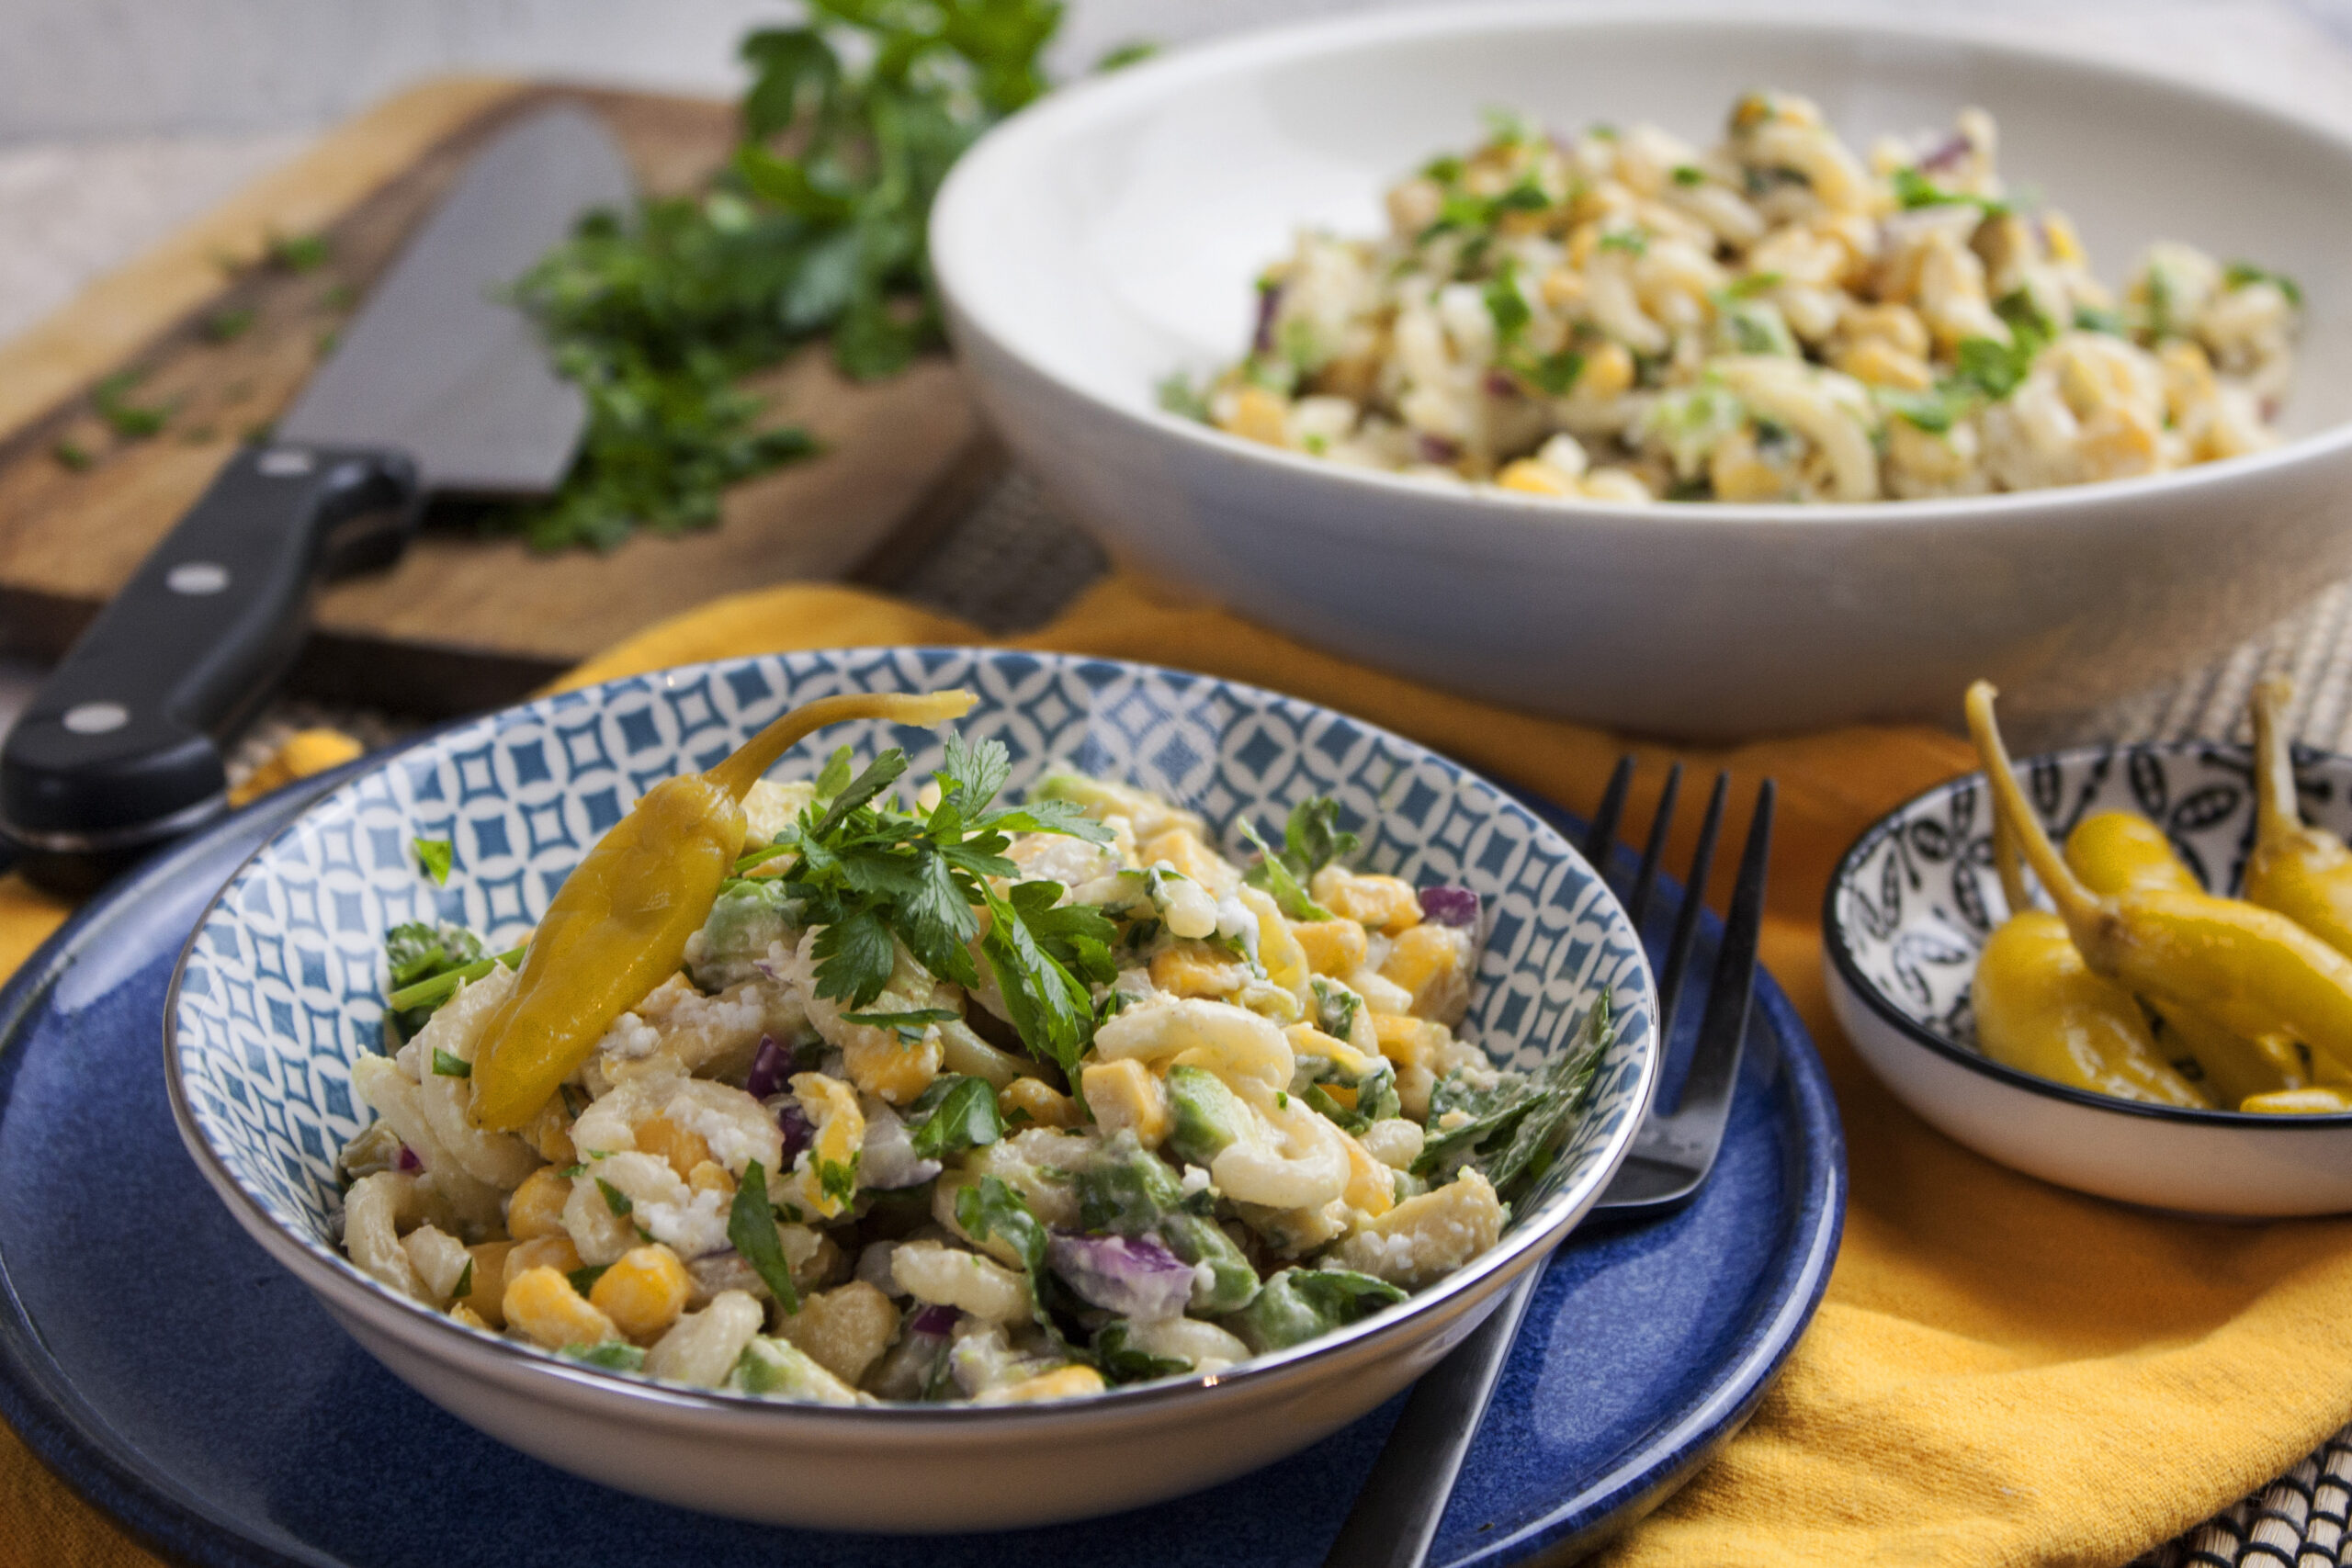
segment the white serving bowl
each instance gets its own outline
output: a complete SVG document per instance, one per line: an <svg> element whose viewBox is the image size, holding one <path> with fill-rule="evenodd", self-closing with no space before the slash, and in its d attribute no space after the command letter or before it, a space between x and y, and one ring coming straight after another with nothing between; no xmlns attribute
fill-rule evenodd
<svg viewBox="0 0 2352 1568"><path fill-rule="evenodd" d="M1656 1078L1654 991L1638 940L1599 875L1554 831L1496 786L1402 739L1311 704L1209 678L1117 661L974 649L899 649L777 655L676 670L555 696L452 729L395 755L326 795L258 852L209 908L185 952L167 1010L165 1066L176 1122L197 1165L245 1229L393 1372L462 1420L567 1471L664 1501L755 1520L837 1529L942 1532L1038 1524L1118 1511L1200 1488L1294 1452L1369 1411L1444 1356L1588 1210L1624 1155ZM922 691L963 684L980 695L960 731L1007 744L1015 795L1058 759L1148 786L1200 809L1238 850L1238 818L1279 823L1299 799L1330 794L1366 839L1365 863L1425 882L1465 883L1483 896L1488 938L1464 1033L1498 1060L1536 1066L1605 995L1621 1021L1583 1122L1542 1184L1521 1198L1500 1246L1435 1287L1332 1336L1210 1376L1136 1385L1063 1404L831 1409L650 1382L594 1370L455 1323L363 1276L335 1246L337 1151L370 1117L349 1089L351 1062L380 1046L385 931L412 919L461 919L503 948L521 940L586 847L655 781L708 765L789 705L845 690ZM836 727L779 764L778 776L808 776L834 744L905 747L921 779L942 761L940 733L865 723ZM423 878L409 845L418 837L452 841L458 864L445 890Z"/></svg>
<svg viewBox="0 0 2352 1568"><path fill-rule="evenodd" d="M1900 1100L1947 1134L1994 1159L2061 1185L2130 1202L2189 1213L2253 1217L2352 1212L2352 1114L2278 1116L2134 1103L2079 1090L1990 1060L1977 1051L1969 995L1978 951L2009 910L1992 866L1990 803L1978 773L1928 790L1875 823L1841 859L1824 904L1825 963L1834 1012L1864 1060ZM2207 886L2237 891L2256 807L2245 748L2200 743L2072 750L2021 763L2037 814L2056 840L2086 814L2113 809L2139 811L2157 821ZM2339 832L2352 831L2352 757L2304 752L2297 769L2307 820Z"/></svg>
<svg viewBox="0 0 2352 1568"><path fill-rule="evenodd" d="M2352 572L2352 306L2339 284L2352 244L2352 142L2281 113L2157 77L1898 20L1826 23L1455 6L1335 19L1182 52L1056 94L993 130L957 164L933 211L931 245L954 339L978 400L1023 461L1128 567L1310 641L1401 673L1513 705L1644 731L1717 739L1866 719L1957 714L1954 694L1980 674L2034 698L2016 714L2073 712L2190 669ZM2309 286L2305 344L2278 450L2143 479L1973 499L1840 506L1567 503L1353 470L1237 439L1156 407L1159 381L1229 364L1247 346L1258 271L1286 254L1298 226L1382 231L1381 191L1437 152L1473 143L1487 106L1520 107L1561 127L1645 120L1706 141L1738 93L1766 84L1812 96L1850 143L1939 125L1972 103L1997 116L2004 169L2072 214L2111 284L2152 240L2170 238L2278 267Z"/></svg>

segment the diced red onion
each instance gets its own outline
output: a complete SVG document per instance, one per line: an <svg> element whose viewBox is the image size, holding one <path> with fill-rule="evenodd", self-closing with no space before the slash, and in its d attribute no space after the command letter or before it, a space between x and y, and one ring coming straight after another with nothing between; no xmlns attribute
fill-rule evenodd
<svg viewBox="0 0 2352 1568"><path fill-rule="evenodd" d="M1195 1283L1193 1270L1154 1237L1100 1236L1057 1235L1048 1242L1051 1267L1084 1302L1139 1322L1159 1321L1182 1314Z"/></svg>
<svg viewBox="0 0 2352 1568"><path fill-rule="evenodd" d="M1514 378L1502 370L1490 368L1484 377L1483 385L1488 395L1500 399L1511 399L1521 396L1521 388Z"/></svg>
<svg viewBox="0 0 2352 1568"><path fill-rule="evenodd" d="M1966 158L1973 149L1973 143L1963 135L1954 134L1918 159L1918 167L1923 171L1941 171L1956 165Z"/></svg>
<svg viewBox="0 0 2352 1568"><path fill-rule="evenodd" d="M912 1318L908 1326L910 1333L943 1337L952 1334L959 1314L956 1307L944 1305L932 1305L924 1308Z"/></svg>
<svg viewBox="0 0 2352 1568"><path fill-rule="evenodd" d="M1418 435L1418 448L1423 460L1438 464L1451 463L1460 457L1461 448L1458 444L1442 436L1424 433Z"/></svg>
<svg viewBox="0 0 2352 1568"><path fill-rule="evenodd" d="M763 1034L745 1087L752 1098L763 1100L784 1090L792 1067L792 1056L773 1036Z"/></svg>
<svg viewBox="0 0 2352 1568"><path fill-rule="evenodd" d="M788 1169L797 1154L812 1142L815 1131L814 1125L795 1100L786 1098L775 1107L775 1119L783 1135L780 1159L784 1168Z"/></svg>
<svg viewBox="0 0 2352 1568"><path fill-rule="evenodd" d="M1457 886L1437 886L1419 889L1419 898L1424 917L1432 923L1451 927L1471 929L1478 924L1481 908L1479 896L1472 889Z"/></svg>
<svg viewBox="0 0 2352 1568"><path fill-rule="evenodd" d="M1272 353L1274 347L1273 326L1284 287L1277 285L1260 288L1252 341L1253 353L1261 355Z"/></svg>
<svg viewBox="0 0 2352 1568"><path fill-rule="evenodd" d="M405 1173L414 1173L424 1170L423 1162L415 1153L404 1144L400 1145L396 1164L399 1171Z"/></svg>

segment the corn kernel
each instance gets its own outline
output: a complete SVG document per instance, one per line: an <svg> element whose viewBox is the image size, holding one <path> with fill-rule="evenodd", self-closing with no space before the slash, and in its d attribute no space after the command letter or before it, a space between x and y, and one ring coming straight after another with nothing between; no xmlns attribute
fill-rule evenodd
<svg viewBox="0 0 2352 1568"><path fill-rule="evenodd" d="M997 1094L1001 1113L1009 1121L1018 1112L1024 1114L1031 1124L1059 1128L1080 1126L1086 1121L1074 1100L1036 1078L1025 1077L1016 1079Z"/></svg>
<svg viewBox="0 0 2352 1568"><path fill-rule="evenodd" d="M507 1201L507 1234L517 1242L565 1235L560 1216L571 1193L572 1183L550 1166L535 1170L520 1183Z"/></svg>
<svg viewBox="0 0 2352 1568"><path fill-rule="evenodd" d="M1287 446L1287 403L1280 396L1262 387L1246 386L1236 395L1225 428L1230 433L1247 439L1278 446Z"/></svg>
<svg viewBox="0 0 2352 1568"><path fill-rule="evenodd" d="M522 1272L534 1268L546 1267L568 1274L582 1268L583 1264L569 1234L560 1235L515 1243L505 1258L503 1278L510 1281Z"/></svg>
<svg viewBox="0 0 2352 1568"><path fill-rule="evenodd" d="M1395 1172L1374 1156L1356 1137L1341 1133L1350 1165L1348 1183L1342 1194L1345 1202L1367 1214L1375 1217L1387 1212L1395 1203Z"/></svg>
<svg viewBox="0 0 2352 1568"><path fill-rule="evenodd" d="M1573 497L1578 493L1572 479L1545 464L1523 457L1508 464L1497 476L1495 482L1499 488L1524 493L1555 498Z"/></svg>
<svg viewBox="0 0 2352 1568"><path fill-rule="evenodd" d="M1836 368L1867 384L1909 390L1924 390L1932 386L1932 376L1925 361L1876 336L1859 339L1837 358Z"/></svg>
<svg viewBox="0 0 2352 1568"><path fill-rule="evenodd" d="M1351 1045L1304 1022L1289 1026L1283 1032L1295 1055L1320 1056L1330 1061L1351 1077L1360 1077L1374 1065Z"/></svg>
<svg viewBox="0 0 2352 1568"><path fill-rule="evenodd" d="M1581 399L1605 400L1622 394L1634 384L1635 368L1632 355L1624 346L1610 341L1588 355L1571 394Z"/></svg>
<svg viewBox="0 0 2352 1568"><path fill-rule="evenodd" d="M1411 886L1396 877L1376 874L1358 874L1335 865L1327 865L1312 878L1311 894L1317 902L1338 916L1393 933L1419 924L1422 918L1418 894Z"/></svg>
<svg viewBox="0 0 2352 1568"><path fill-rule="evenodd" d="M1103 1392L1104 1382L1093 1368L1081 1365L1069 1365L1046 1371L1009 1385L984 1393L974 1402L979 1404L1026 1403L1083 1396Z"/></svg>
<svg viewBox="0 0 2352 1568"><path fill-rule="evenodd" d="M492 1331L492 1326L484 1317L461 1301L449 1308L447 1314L451 1319L465 1326L487 1332Z"/></svg>
<svg viewBox="0 0 2352 1568"><path fill-rule="evenodd" d="M695 1167L711 1159L710 1146L701 1134L676 1123L665 1115L656 1115L638 1123L634 1131L637 1150L665 1159L682 1180L687 1178Z"/></svg>
<svg viewBox="0 0 2352 1568"><path fill-rule="evenodd" d="M707 1160L695 1166L686 1178L690 1190L696 1191L714 1191L731 1196L737 1190L737 1183L732 1176L714 1161Z"/></svg>
<svg viewBox="0 0 2352 1568"><path fill-rule="evenodd" d="M902 1041L894 1029L876 1027L859 1030L849 1035L842 1045L844 1070L858 1089L895 1106L911 1103L937 1077L944 1053L942 1036L936 1028L928 1029L914 1043Z"/></svg>
<svg viewBox="0 0 2352 1568"><path fill-rule="evenodd" d="M683 1265L669 1247L657 1244L634 1247L603 1272L592 1287L588 1300L592 1306L604 1314L623 1335L640 1343L650 1342L675 1322L684 1309L693 1285Z"/></svg>
<svg viewBox="0 0 2352 1568"><path fill-rule="evenodd" d="M1167 829L1139 847L1138 857L1144 866L1154 866L1164 860L1175 870L1221 898L1239 886L1239 874L1188 828L1177 827Z"/></svg>
<svg viewBox="0 0 2352 1568"><path fill-rule="evenodd" d="M1164 1087L1138 1060L1125 1059L1088 1064L1081 1071L1081 1092L1100 1128L1107 1134L1124 1129L1132 1131L1144 1148L1158 1148L1172 1128L1172 1113Z"/></svg>
<svg viewBox="0 0 2352 1568"><path fill-rule="evenodd" d="M1367 950L1367 939L1363 925L1352 919L1335 919L1329 920L1295 922L1292 932L1306 953L1310 969L1316 974L1330 976L1346 976L1363 963Z"/></svg>
<svg viewBox="0 0 2352 1568"><path fill-rule="evenodd" d="M582 1298L564 1276L552 1268L528 1268L507 1284L503 1304L505 1320L547 1349L559 1349L575 1344L595 1345L617 1337L616 1329L606 1314Z"/></svg>
<svg viewBox="0 0 2352 1568"><path fill-rule="evenodd" d="M1380 1013L1374 1015L1373 1021L1382 1055L1400 1067L1427 1067L1451 1034L1442 1024L1406 1015Z"/></svg>
<svg viewBox="0 0 2352 1568"><path fill-rule="evenodd" d="M1453 976L1462 955L1457 941L1446 928L1422 925L1399 934L1379 973L1414 995L1416 1009L1433 986Z"/></svg>
<svg viewBox="0 0 2352 1568"><path fill-rule="evenodd" d="M1150 961L1149 973L1152 983L1161 990L1179 998L1226 998L1239 990L1249 978L1249 972L1238 963L1206 956L1201 949L1179 945L1161 952Z"/></svg>
<svg viewBox="0 0 2352 1568"><path fill-rule="evenodd" d="M470 1279L465 1281L469 1289L457 1300L481 1316L493 1328L504 1327L503 1301L509 1258L517 1244L510 1242L494 1242L477 1245L467 1248L472 1259Z"/></svg>

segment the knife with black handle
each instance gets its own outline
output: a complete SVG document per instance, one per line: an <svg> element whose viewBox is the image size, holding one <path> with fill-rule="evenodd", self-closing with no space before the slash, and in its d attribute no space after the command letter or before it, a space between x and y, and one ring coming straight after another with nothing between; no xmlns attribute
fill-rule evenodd
<svg viewBox="0 0 2352 1568"><path fill-rule="evenodd" d="M592 209L623 206L633 193L628 166L606 130L583 109L558 106L524 118L484 149L386 276L266 445L242 449L69 651L0 745L0 818L27 874L50 886L78 893L225 807L228 750L284 680L303 643L312 591L332 576L389 564L407 542L427 493L522 498L551 491L570 467L586 415L580 391L554 373L529 321L499 294Z"/></svg>

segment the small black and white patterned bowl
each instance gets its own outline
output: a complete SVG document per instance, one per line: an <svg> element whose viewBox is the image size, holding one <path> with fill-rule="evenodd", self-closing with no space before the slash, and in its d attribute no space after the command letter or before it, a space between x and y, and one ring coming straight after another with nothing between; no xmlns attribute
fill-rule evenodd
<svg viewBox="0 0 2352 1568"><path fill-rule="evenodd" d="M1899 1100L1948 1135L1994 1159L2060 1185L2131 1202L2199 1213L2271 1216L2352 1212L2352 1114L2279 1116L2157 1106L2093 1094L1990 1060L1977 1048L1969 992L1979 952L2009 910L1992 862L1992 807L1983 773L1971 773L1917 795L1869 829L1840 861L1824 903L1825 961L1833 1010L1865 1061ZM2158 823L2207 888L2236 893L2255 831L2252 760L2244 747L2208 742L2082 748L2031 759L2020 765L2030 803L2055 840L2086 815L2117 808L2141 812ZM2299 751L2296 769L2303 812L2313 825L2352 833L2352 757Z"/></svg>

